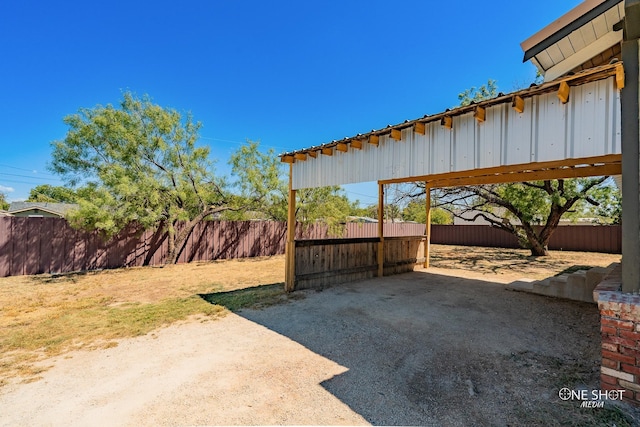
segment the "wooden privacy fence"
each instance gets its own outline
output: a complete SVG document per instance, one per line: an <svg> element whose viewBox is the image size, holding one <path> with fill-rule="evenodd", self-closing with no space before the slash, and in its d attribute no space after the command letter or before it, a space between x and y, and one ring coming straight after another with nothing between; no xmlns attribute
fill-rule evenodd
<svg viewBox="0 0 640 427"><path fill-rule="evenodd" d="M622 250L621 226L617 225L606 226L588 225L564 225L558 227L551 236L549 249L556 250L613 253L621 254ZM443 244L489 247L515 248L519 247L516 237L508 232L485 225L432 225L430 243L435 244Z"/></svg>
<svg viewBox="0 0 640 427"><path fill-rule="evenodd" d="M0 277L47 273L56 273L148 265L161 265L165 262L168 250L167 234L161 230L156 232L136 230L133 226L106 242L97 232L87 232L73 229L63 218L34 218L0 217ZM286 239L286 223L270 221L204 221L195 227L178 259L180 263L284 254ZM377 223L364 224L348 223L340 237L377 237ZM385 224L385 235L396 236L424 233L424 224ZM296 239L323 239L331 237L326 226L316 225L305 227L299 224Z"/></svg>
<svg viewBox="0 0 640 427"><path fill-rule="evenodd" d="M75 230L62 218L34 218L0 217L0 277L15 275L47 273L63 273L75 271L164 264L168 250L167 236L165 232L138 231L133 228L124 231L108 241L104 241L99 234ZM205 261L223 259L278 255L284 253L286 237L286 224L282 222L262 221L205 221L195 228L180 255L178 262ZM621 253L621 231L619 226L560 226L552 237L550 249ZM476 245L490 247L518 247L515 238L508 233L486 226L450 226L432 225L431 243L440 244ZM385 237L418 236L425 234L425 226L421 224L399 223L388 223L383 225ZM368 238L377 237L377 223L348 223L340 238ZM305 227L298 225L296 240L331 238L326 226L316 225Z"/></svg>

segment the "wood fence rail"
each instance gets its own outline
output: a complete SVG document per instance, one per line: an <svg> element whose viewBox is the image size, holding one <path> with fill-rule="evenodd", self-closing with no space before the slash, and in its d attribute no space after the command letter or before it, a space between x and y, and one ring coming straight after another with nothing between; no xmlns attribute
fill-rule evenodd
<svg viewBox="0 0 640 427"><path fill-rule="evenodd" d="M62 273L110 268L164 264L168 250L167 236L164 232L140 231L132 227L106 242L98 233L75 230L62 218L34 218L0 217L0 277L46 273ZM286 240L286 223L269 221L204 221L194 229L180 255L178 262L207 261L224 259L279 255L284 253ZM619 226L600 227L594 226L563 226L558 228L552 239L551 249L577 250L621 253L621 234ZM484 226L466 226L432 226L431 243L508 247L518 247L515 239L507 233ZM425 226L421 224L390 223L384 225L384 235L388 237L424 235ZM348 223L340 238L358 238L377 237L377 223ZM331 238L326 226L316 225L305 227L299 225L296 231L297 240Z"/></svg>

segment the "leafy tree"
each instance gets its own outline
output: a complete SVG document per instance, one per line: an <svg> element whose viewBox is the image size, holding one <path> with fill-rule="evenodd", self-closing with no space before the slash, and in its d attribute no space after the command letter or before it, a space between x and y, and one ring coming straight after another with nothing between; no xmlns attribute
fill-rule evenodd
<svg viewBox="0 0 640 427"><path fill-rule="evenodd" d="M30 190L29 196L26 201L29 202L46 202L69 203L74 203L78 200L78 195L74 189L61 186L54 186L47 184L43 184L35 187Z"/></svg>
<svg viewBox="0 0 640 427"><path fill-rule="evenodd" d="M426 223L426 215L425 198L420 198L418 199L409 201L403 211L402 216L405 221L412 221L420 223ZM431 207L431 224L453 224L453 215L448 211L440 207Z"/></svg>
<svg viewBox="0 0 640 427"><path fill-rule="evenodd" d="M63 140L53 142L51 170L61 175L70 186L81 184L93 188L92 198L78 199L79 209L70 215L71 223L79 227L102 230L107 236L115 234L133 222L145 228L163 227L168 233L169 249L166 263L175 263L194 226L206 218L223 211L249 209L260 204L271 189L273 168L258 151L258 143L250 143L239 150L246 159L234 163L232 169L239 183L246 182L246 186L240 186L241 195L233 196L225 179L214 175L208 147L196 146L200 123L194 122L190 114L184 117L176 111L153 104L148 96L139 98L127 91L117 108L111 105L80 109L78 113L65 117L64 122L70 127ZM242 169L243 162L256 166L256 171ZM261 172L263 185L254 187Z"/></svg>
<svg viewBox="0 0 640 427"><path fill-rule="evenodd" d="M350 215L355 216L372 218L377 219L378 213L378 209L377 204L375 204L364 206L360 206L360 202L356 201L352 206L351 210Z"/></svg>
<svg viewBox="0 0 640 427"><path fill-rule="evenodd" d="M0 208L1 210L5 210L9 209L10 205L6 199L6 194L2 192L0 192Z"/></svg>
<svg viewBox="0 0 640 427"><path fill-rule="evenodd" d="M481 85L479 88L473 87L464 91L458 95L459 102L459 106L466 106L471 104L477 102L489 99L496 97L498 92L497 83L495 80L489 79L486 84Z"/></svg>
<svg viewBox="0 0 640 427"><path fill-rule="evenodd" d="M583 202L597 206L601 203L595 199L598 195L597 187L605 181L607 177L550 180L510 184L471 186L445 190L449 208L454 215L469 220L474 220L481 216L493 226L509 232L517 236L521 245L530 249L533 256L548 255L548 244L563 215ZM501 208L505 213L496 212L496 207ZM464 214L473 213L472 218Z"/></svg>
<svg viewBox="0 0 640 427"><path fill-rule="evenodd" d="M346 221L346 217L351 213L353 205L348 199L342 188L338 186L330 186L325 187L296 190L296 216L297 220L304 224L308 225L316 222L320 222L324 223L328 226L330 234L337 235L341 235L343 231L343 225Z"/></svg>
<svg viewBox="0 0 640 427"><path fill-rule="evenodd" d="M591 211L596 218L596 222L603 224L621 224L622 202L622 197L620 189L614 185L603 185L593 189L593 197L598 203Z"/></svg>

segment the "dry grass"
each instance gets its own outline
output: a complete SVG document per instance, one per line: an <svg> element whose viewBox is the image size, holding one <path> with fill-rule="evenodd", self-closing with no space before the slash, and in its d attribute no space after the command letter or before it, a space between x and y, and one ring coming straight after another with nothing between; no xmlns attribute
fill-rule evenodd
<svg viewBox="0 0 640 427"><path fill-rule="evenodd" d="M621 254L611 254L563 251L551 251L551 255L546 257L532 257L529 250L454 246L440 245L431 245L431 265L435 270L445 273L449 271L457 275L461 274L469 278L480 278L505 283L524 278L540 280L567 271L575 270L577 266L585 267L608 266L612 263L620 262Z"/></svg>
<svg viewBox="0 0 640 427"><path fill-rule="evenodd" d="M5 379L20 376L27 380L34 379L46 367L38 361L73 349L102 348L117 345L116 339L142 335L165 325L196 315L214 318L227 312L224 307L207 303L199 294L212 294L284 281L284 256L266 258L169 266L160 268L146 267L60 275L23 276L0 278L0 386ZM280 291L271 291L271 295L283 294L283 285Z"/></svg>
<svg viewBox="0 0 640 427"><path fill-rule="evenodd" d="M208 319L245 306L263 306L288 300L280 283L284 280L284 256L257 259L187 264L162 267L144 267L62 275L46 275L0 278L0 385L9 378L20 377L27 381L33 379L46 368L46 358L74 349L102 348L117 345L116 339L142 335L158 328L196 315ZM498 281L511 281L521 277L544 278L576 265L605 266L620 260L620 255L554 252L551 257L535 258L527 256L529 251L432 245L432 264L434 270L469 277L480 277Z"/></svg>

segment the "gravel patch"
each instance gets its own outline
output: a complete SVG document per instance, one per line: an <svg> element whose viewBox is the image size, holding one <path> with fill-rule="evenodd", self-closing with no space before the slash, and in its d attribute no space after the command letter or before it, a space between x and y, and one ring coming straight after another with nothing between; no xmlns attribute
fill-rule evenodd
<svg viewBox="0 0 640 427"><path fill-rule="evenodd" d="M506 291L503 284L422 272L346 284L322 291L303 291L305 298L259 310L245 310L214 321L192 321L170 327L147 336L120 341L117 347L103 350L75 352L51 361L54 365L38 382L11 385L0 389L0 425L316 425L585 425L599 420L603 410L578 408L579 403L563 402L557 396L561 387L598 389L600 352L599 319L596 305Z"/></svg>

